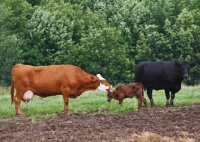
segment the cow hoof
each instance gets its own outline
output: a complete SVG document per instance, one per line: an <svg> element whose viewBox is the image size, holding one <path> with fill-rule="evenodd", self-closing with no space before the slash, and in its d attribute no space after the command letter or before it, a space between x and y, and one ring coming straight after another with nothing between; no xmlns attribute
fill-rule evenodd
<svg viewBox="0 0 200 142"><path fill-rule="evenodd" d="M65 111L65 114L70 115L71 114L70 111Z"/></svg>
<svg viewBox="0 0 200 142"><path fill-rule="evenodd" d="M169 103L171 104L166 104L166 107L173 107L175 105L173 104Z"/></svg>
<svg viewBox="0 0 200 142"><path fill-rule="evenodd" d="M24 114L22 113L20 114L15 114L18 116L24 116Z"/></svg>
<svg viewBox="0 0 200 142"><path fill-rule="evenodd" d="M155 107L155 105L153 104L151 104L151 107Z"/></svg>
<svg viewBox="0 0 200 142"><path fill-rule="evenodd" d="M166 104L166 107L170 107L170 104Z"/></svg>

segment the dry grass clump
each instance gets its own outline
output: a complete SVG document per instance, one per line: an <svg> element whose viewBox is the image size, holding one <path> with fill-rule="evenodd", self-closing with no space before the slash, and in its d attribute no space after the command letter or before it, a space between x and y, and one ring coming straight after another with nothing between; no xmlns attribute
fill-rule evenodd
<svg viewBox="0 0 200 142"><path fill-rule="evenodd" d="M195 142L187 132L180 132L180 135L178 137L174 137L172 138L164 136L164 137L154 133L147 132L143 132L141 135L135 134L133 134L131 139L121 141L124 142Z"/></svg>

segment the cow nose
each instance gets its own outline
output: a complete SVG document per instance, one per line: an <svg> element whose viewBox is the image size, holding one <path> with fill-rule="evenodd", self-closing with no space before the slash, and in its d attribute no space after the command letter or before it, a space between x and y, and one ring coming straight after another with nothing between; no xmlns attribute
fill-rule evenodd
<svg viewBox="0 0 200 142"><path fill-rule="evenodd" d="M188 74L184 74L184 78L188 78L190 76Z"/></svg>
<svg viewBox="0 0 200 142"><path fill-rule="evenodd" d="M110 102L109 98L107 101Z"/></svg>

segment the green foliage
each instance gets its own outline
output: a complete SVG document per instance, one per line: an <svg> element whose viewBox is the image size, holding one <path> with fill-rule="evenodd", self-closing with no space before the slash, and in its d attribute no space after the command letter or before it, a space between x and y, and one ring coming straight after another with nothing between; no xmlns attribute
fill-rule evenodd
<svg viewBox="0 0 200 142"><path fill-rule="evenodd" d="M11 70L14 64L21 61L20 58L20 48L18 48L22 45L22 41L16 36L17 35L12 33L11 28L13 23L9 23L9 21L13 15L12 14L11 9L7 7L4 5L0 5L0 26L1 24L0 31L0 71L0 85L2 86L6 86L10 85L11 79Z"/></svg>
<svg viewBox="0 0 200 142"><path fill-rule="evenodd" d="M23 55L26 64L41 65L48 65L54 63L55 55L59 48L61 48L71 42L72 38L72 34L75 27L74 24L73 17L72 17L75 12L75 10L73 10L73 6L70 4L58 5L54 4L50 4L53 8L53 9L46 10L46 9L42 10L41 8L38 8L33 14L31 18L27 23L26 27L27 29L26 46L23 47L24 54Z"/></svg>
<svg viewBox="0 0 200 142"><path fill-rule="evenodd" d="M80 39L80 43L69 50L67 46L60 50L65 52L59 52L57 59L57 63L69 63L77 65L84 69L86 71L93 74L97 74L99 73L103 75L108 81L114 83L112 84L116 84L119 82L131 82L133 79L133 61L128 60L127 56L128 52L127 45L123 44L120 32L115 28L107 26L104 17L97 14L89 13L85 13L84 19L85 23L84 24L84 33Z"/></svg>
<svg viewBox="0 0 200 142"><path fill-rule="evenodd" d="M191 62L196 62L197 66L190 73L191 77L184 82L189 85L194 84L199 84L200 76L200 67L198 66L200 55L199 39L200 31L199 27L200 23L199 0L175 0L171 1L161 0L109 0L44 0L40 1L36 0L1 0L0 5L4 7L1 9L0 28L1 35L0 53L2 61L0 71L2 75L0 78L0 84L9 84L11 68L16 62L24 62L25 64L38 65L63 64L66 63L79 66L86 71L93 74L101 73L108 81L114 84L133 82L134 78L134 70L135 66L139 61L148 60L161 60L174 61L187 60ZM21 61L19 56L21 54Z"/></svg>

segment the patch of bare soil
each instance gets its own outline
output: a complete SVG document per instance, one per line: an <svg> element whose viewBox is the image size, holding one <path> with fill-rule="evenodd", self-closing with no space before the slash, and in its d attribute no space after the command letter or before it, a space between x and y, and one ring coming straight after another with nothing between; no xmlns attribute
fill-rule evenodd
<svg viewBox="0 0 200 142"><path fill-rule="evenodd" d="M36 119L34 124L30 117L25 116L21 117L17 116L12 118L12 120L5 122L0 122L0 142L26 142L30 141L33 142L44 141L53 142L57 141L74 142L130 142L134 142L138 141L134 136L142 135L145 133L152 133L159 137L168 137L166 138L177 140L178 137L185 137L196 142L200 142L200 104L193 105L183 106L168 107L170 108L162 107L157 107L149 108L147 112L145 109L141 109L140 113L134 112L115 114L107 113L109 114L96 114L94 115L90 112L84 115L79 114L75 114L67 115L63 113L59 114L55 117L51 118L40 118ZM0 117L1 120L6 118ZM152 141L149 138L148 141ZM184 133L188 136L182 134Z"/></svg>

